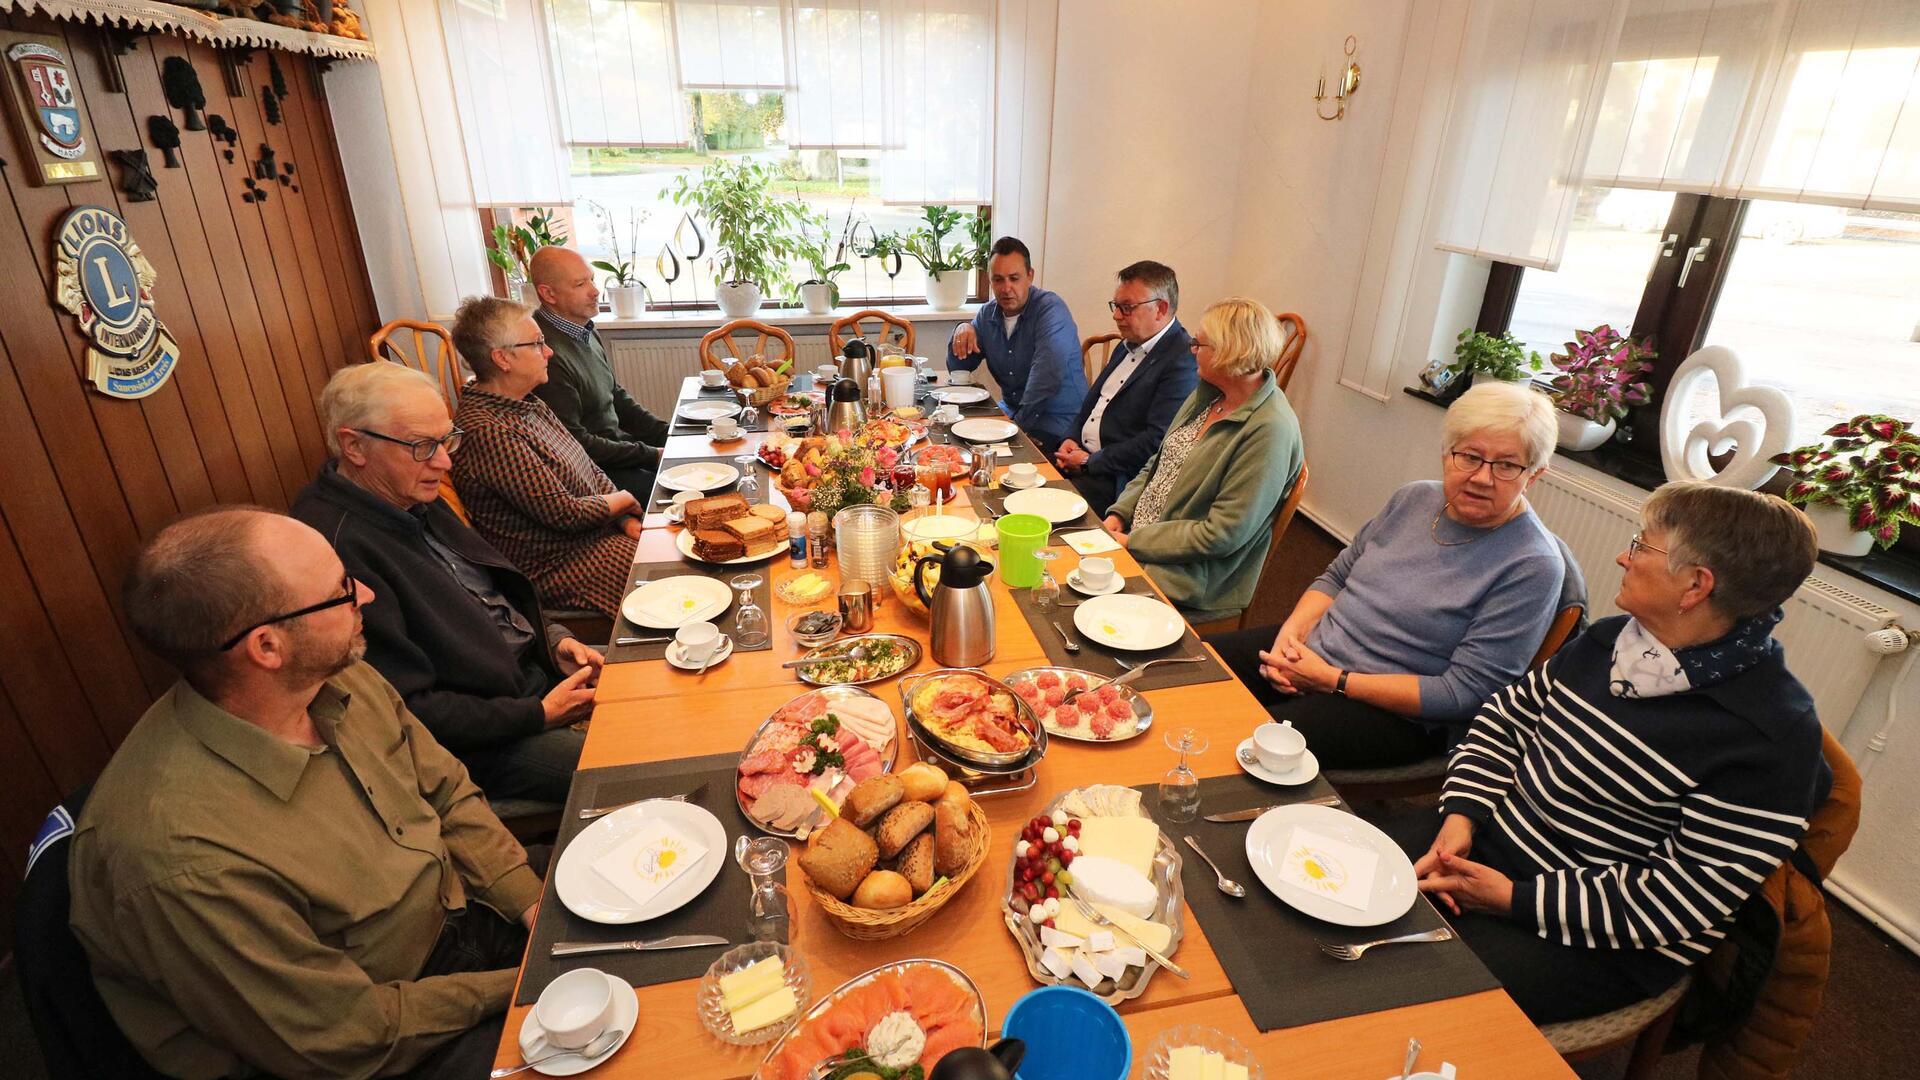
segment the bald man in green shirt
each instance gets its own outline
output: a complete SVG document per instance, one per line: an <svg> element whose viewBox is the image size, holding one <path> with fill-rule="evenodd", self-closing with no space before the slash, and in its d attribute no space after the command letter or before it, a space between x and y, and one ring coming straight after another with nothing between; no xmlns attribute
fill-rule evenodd
<svg viewBox="0 0 1920 1080"><path fill-rule="evenodd" d="M282 1077L478 1076L489 1067L541 884L462 767L411 714L391 686L364 662L359 607L379 600L352 578L321 534L290 518L254 509L217 509L174 522L148 542L127 579L124 610L137 636L184 674L140 719L97 782L77 823L69 864L72 927L90 958L94 980L117 1023L148 1062L171 1077L208 1078L263 1072Z"/></svg>

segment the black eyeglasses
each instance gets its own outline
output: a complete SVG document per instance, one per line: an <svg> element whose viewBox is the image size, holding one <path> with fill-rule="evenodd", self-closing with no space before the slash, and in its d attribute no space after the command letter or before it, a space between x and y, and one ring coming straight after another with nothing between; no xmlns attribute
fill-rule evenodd
<svg viewBox="0 0 1920 1080"><path fill-rule="evenodd" d="M548 340L543 336L535 339L523 342L507 344L499 346L499 348L510 350L536 346L544 348L548 345Z"/></svg>
<svg viewBox="0 0 1920 1080"><path fill-rule="evenodd" d="M1110 311L1125 316L1130 316L1139 307L1158 302L1163 302L1163 298L1153 298L1146 301L1128 303L1110 300L1108 304Z"/></svg>
<svg viewBox="0 0 1920 1080"><path fill-rule="evenodd" d="M409 448L414 461L423 463L430 460L439 448L444 447L450 455L457 450L463 439L464 431L456 427L443 437L408 441L367 429L351 429L364 436Z"/></svg>
<svg viewBox="0 0 1920 1080"><path fill-rule="evenodd" d="M342 605L358 606L358 584L349 574L344 576L341 583L344 594L297 610L272 616L250 625L219 646L219 651L227 651L236 646L255 630L268 625L301 617Z"/></svg>
<svg viewBox="0 0 1920 1080"><path fill-rule="evenodd" d="M1664 555L1670 554L1667 549L1656 547L1645 542L1643 533L1636 533L1629 539L1628 554L1629 561L1633 560L1640 551L1647 551Z"/></svg>
<svg viewBox="0 0 1920 1080"><path fill-rule="evenodd" d="M1488 459L1469 451L1452 451L1449 456L1454 468L1459 471L1470 473L1476 472L1484 465L1489 466L1495 478L1505 481L1510 481L1518 478L1526 472L1528 468L1525 464L1513 461Z"/></svg>

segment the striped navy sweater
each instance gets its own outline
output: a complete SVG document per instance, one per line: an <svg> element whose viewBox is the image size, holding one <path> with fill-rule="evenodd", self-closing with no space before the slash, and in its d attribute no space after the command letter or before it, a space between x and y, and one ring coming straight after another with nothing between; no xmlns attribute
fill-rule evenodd
<svg viewBox="0 0 1920 1080"><path fill-rule="evenodd" d="M1544 666L1488 700L1451 758L1441 812L1465 814L1477 822L1471 857L1501 869L1514 880L1512 917L1562 945L1637 950L1686 967L1708 955L1730 917L1770 872L1790 855L1831 784L1811 695L1787 670L1777 641L1759 664L1714 686L1651 699L1615 698L1608 689L1612 647L1626 619L1620 616L1597 622Z"/></svg>

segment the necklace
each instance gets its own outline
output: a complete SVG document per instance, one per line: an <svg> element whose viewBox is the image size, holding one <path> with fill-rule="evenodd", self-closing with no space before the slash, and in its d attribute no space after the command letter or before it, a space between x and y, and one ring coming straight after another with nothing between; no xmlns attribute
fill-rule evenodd
<svg viewBox="0 0 1920 1080"><path fill-rule="evenodd" d="M1440 539L1437 534L1437 525L1441 517L1450 507L1450 500L1435 515L1430 526L1430 535L1436 544L1443 547L1462 546L1476 542L1490 533L1494 529L1476 530L1476 535L1468 539L1449 541Z"/></svg>

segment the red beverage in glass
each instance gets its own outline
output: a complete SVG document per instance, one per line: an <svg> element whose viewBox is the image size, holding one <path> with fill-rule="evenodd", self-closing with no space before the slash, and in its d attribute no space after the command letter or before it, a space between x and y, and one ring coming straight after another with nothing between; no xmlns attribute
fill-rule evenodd
<svg viewBox="0 0 1920 1080"><path fill-rule="evenodd" d="M903 457L894 466L891 475L892 486L897 491L905 491L911 488L916 482L916 475L915 466Z"/></svg>

